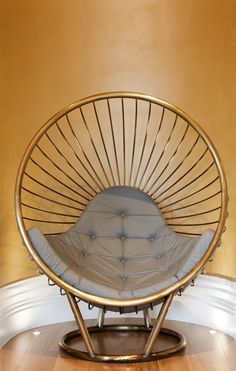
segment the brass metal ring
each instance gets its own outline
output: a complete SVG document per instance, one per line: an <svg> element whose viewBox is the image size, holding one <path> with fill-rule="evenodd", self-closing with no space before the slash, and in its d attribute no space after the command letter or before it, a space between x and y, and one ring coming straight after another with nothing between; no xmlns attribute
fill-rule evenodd
<svg viewBox="0 0 236 371"><path fill-rule="evenodd" d="M184 349L186 345L186 341L185 337L181 334L173 330L166 328L161 328L160 334L165 336L169 336L175 340L177 344L173 346L163 350L157 352L153 352L147 357L144 356L144 354L113 354L109 355L105 354L95 354L94 357L90 357L88 353L77 349L69 345L70 341L81 336L80 330L75 330L68 333L63 336L60 341L59 344L62 350L74 357L86 360L97 362L129 363L130 362L142 362L154 360L164 358L171 356ZM109 332L109 331L116 332L151 332L152 326L148 328L142 325L106 325L102 327L95 326L87 327L90 334L94 333Z"/></svg>

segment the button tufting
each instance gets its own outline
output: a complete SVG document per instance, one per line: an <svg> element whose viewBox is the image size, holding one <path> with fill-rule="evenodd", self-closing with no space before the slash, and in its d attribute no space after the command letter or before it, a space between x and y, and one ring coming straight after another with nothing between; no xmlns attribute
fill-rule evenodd
<svg viewBox="0 0 236 371"><path fill-rule="evenodd" d="M121 236L121 240L125 240L125 236Z"/></svg>
<svg viewBox="0 0 236 371"><path fill-rule="evenodd" d="M124 277L121 279L124 281L127 279Z"/></svg>
<svg viewBox="0 0 236 371"><path fill-rule="evenodd" d="M95 235L93 233L91 236L92 239L95 239Z"/></svg>
<svg viewBox="0 0 236 371"><path fill-rule="evenodd" d="M121 260L122 263L125 263L125 259L123 257Z"/></svg>
<svg viewBox="0 0 236 371"><path fill-rule="evenodd" d="M124 211L123 213L122 211L121 216L124 217L125 215Z"/></svg>

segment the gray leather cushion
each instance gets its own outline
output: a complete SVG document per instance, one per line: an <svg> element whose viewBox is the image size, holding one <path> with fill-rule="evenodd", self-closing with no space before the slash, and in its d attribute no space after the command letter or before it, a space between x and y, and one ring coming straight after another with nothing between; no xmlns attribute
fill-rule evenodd
<svg viewBox="0 0 236 371"><path fill-rule="evenodd" d="M93 198L75 225L66 232L60 235L50 236L45 237L38 228L33 228L28 231L31 240L36 250L48 266L62 279L73 286L88 293L109 298L135 298L152 294L170 286L179 280L192 270L205 253L213 236L213 230L206 230L201 237L190 237L177 234L168 228L162 215L150 197L138 189L122 186L108 188Z"/></svg>

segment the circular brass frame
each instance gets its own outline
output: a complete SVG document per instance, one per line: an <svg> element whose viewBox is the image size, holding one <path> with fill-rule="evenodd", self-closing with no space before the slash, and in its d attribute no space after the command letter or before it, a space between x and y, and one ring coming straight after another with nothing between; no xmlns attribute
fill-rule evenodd
<svg viewBox="0 0 236 371"><path fill-rule="evenodd" d="M72 331L64 335L59 342L60 348L71 356L85 360L97 362L129 363L130 362L144 362L164 358L171 356L184 349L186 345L185 337L181 334L173 330L166 328L161 328L160 334L165 336L169 336L174 339L178 341L177 345L171 347L157 352L152 352L147 358L142 354L115 355L95 354L95 357L90 357L88 353L74 348L68 344L70 340L77 338L81 336L81 334L79 330ZM118 332L132 332L136 331L141 332L151 332L152 326L148 328L142 325L106 325L100 328L97 326L87 327L90 334L94 333L109 332L107 331Z"/></svg>
<svg viewBox="0 0 236 371"><path fill-rule="evenodd" d="M225 227L225 223L227 215L227 205L228 201L227 186L223 168L220 159L216 150L210 139L198 124L189 116L184 112L175 106L158 98L151 96L133 92L111 92L99 94L82 99L66 107L53 116L50 120L45 123L32 140L27 148L20 165L17 177L15 192L15 204L17 224L25 245L33 259L40 268L49 278L53 282L66 291L83 300L98 306L113 307L135 307L156 302L186 286L199 274L208 261L219 243ZM208 249L196 266L185 276L173 285L153 294L147 296L130 299L113 299L89 294L80 290L65 282L51 270L39 255L32 244L27 232L22 215L21 194L22 183L26 167L31 154L37 143L47 130L59 119L70 112L89 103L95 102L104 99L109 99L112 98L132 98L150 102L161 106L173 112L184 120L199 133L200 136L206 144L212 156L219 175L221 190L221 201L220 218L214 236Z"/></svg>

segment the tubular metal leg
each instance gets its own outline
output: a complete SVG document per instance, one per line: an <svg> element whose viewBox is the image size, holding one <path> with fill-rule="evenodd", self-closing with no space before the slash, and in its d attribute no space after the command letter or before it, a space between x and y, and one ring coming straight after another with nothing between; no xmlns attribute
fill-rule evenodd
<svg viewBox="0 0 236 371"><path fill-rule="evenodd" d="M146 309L144 310L143 311L144 319L144 323L146 328L150 328L151 326L151 320L150 309Z"/></svg>
<svg viewBox="0 0 236 371"><path fill-rule="evenodd" d="M104 324L105 314L104 310L101 308L99 308L98 319L97 324L99 328L103 327Z"/></svg>
<svg viewBox="0 0 236 371"><path fill-rule="evenodd" d="M144 357L148 357L149 356L151 352L155 341L161 330L161 328L173 298L175 293L171 293L165 300L158 315L156 323L152 330L144 350Z"/></svg>
<svg viewBox="0 0 236 371"><path fill-rule="evenodd" d="M88 331L84 321L82 317L81 313L77 304L74 296L68 292L66 293L67 297L74 315L76 321L87 350L91 358L95 357L96 354L95 353L94 347L92 343L91 338Z"/></svg>
<svg viewBox="0 0 236 371"><path fill-rule="evenodd" d="M69 354L78 358L98 362L116 362L120 363L149 361L170 356L184 349L186 342L184 336L173 330L162 328L162 325L175 292L166 297L163 303L154 327L151 326L148 317L148 312L144 312L145 325L135 325L131 324L119 325L103 325L104 317L104 311L100 309L97 325L87 328L83 319L75 298L73 295L67 292L67 297L75 317L79 329L69 332L62 337L59 343L60 347ZM114 332L114 334L124 333L125 332L146 332L150 334L143 353L135 354L96 354L91 339L90 334L104 333L104 338L107 333ZM171 337L173 340L177 341L177 345L155 352L151 352L155 341L160 333L165 336ZM78 349L70 345L71 340L82 337L87 350L86 352Z"/></svg>

